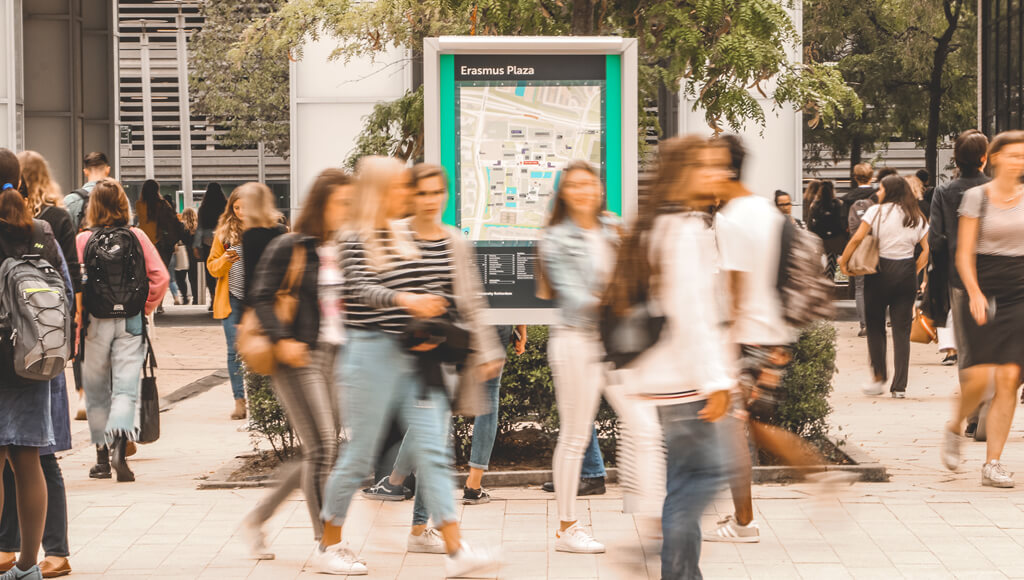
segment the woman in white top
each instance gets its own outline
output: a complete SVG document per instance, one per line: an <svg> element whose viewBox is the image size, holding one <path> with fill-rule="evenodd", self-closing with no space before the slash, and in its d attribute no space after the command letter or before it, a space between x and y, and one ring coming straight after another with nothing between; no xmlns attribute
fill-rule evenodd
<svg viewBox="0 0 1024 580"><path fill-rule="evenodd" d="M876 396L883 394L887 377L886 352L886 311L888 310L892 325L894 356L894 375L890 390L894 398L905 398L908 377L910 346L910 333L917 288L917 274L928 264L929 252L927 236L928 224L906 180L895 174L882 179L877 196L880 201L865 212L860 226L840 259L841 270L848 275L847 264L849 259L870 232L879 239L879 260L877 272L865 277L865 313L869 355L874 379L864 390L865 394ZM919 244L923 249L915 260L915 249Z"/></svg>

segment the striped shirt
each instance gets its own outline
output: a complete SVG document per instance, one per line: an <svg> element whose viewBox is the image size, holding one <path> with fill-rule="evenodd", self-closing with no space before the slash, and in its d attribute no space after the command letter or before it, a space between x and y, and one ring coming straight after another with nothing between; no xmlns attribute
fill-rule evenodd
<svg viewBox="0 0 1024 580"><path fill-rule="evenodd" d="M232 250L236 252L240 259L232 264L230 268L228 277L229 291L230 295L239 300L245 300L245 272L242 245L238 244L230 247L228 251Z"/></svg>
<svg viewBox="0 0 1024 580"><path fill-rule="evenodd" d="M347 327L401 334L406 328L411 318L404 308L397 306L397 296L402 292L438 294L452 300L454 272L450 245L447 240L431 242L417 240L422 256L418 260L406 260L392 252L389 270L377 271L371 266L363 241L358 234L352 234L344 238L340 245L340 259L344 280L345 323ZM382 239L391 234L385 230L376 233ZM388 247L387 242L381 242L384 247Z"/></svg>

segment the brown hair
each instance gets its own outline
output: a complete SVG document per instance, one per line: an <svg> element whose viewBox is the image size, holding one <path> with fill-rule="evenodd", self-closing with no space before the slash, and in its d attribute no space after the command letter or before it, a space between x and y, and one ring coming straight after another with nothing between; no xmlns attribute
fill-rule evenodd
<svg viewBox="0 0 1024 580"><path fill-rule="evenodd" d="M83 167L86 169L97 169L107 167L109 166L109 162L105 154L101 152L91 152L83 157Z"/></svg>
<svg viewBox="0 0 1024 580"><path fill-rule="evenodd" d="M868 163L859 163L853 167L853 177L858 185L865 185L871 182L874 172L872 166Z"/></svg>
<svg viewBox="0 0 1024 580"><path fill-rule="evenodd" d="M217 227L215 231L215 237L220 238L222 243L226 249L236 245L240 243L243 226L241 218L235 213L234 208L235 204L240 198L240 188L236 188L228 197L226 206L218 221Z"/></svg>
<svg viewBox="0 0 1024 580"><path fill-rule="evenodd" d="M18 157L9 149L0 147L0 188L9 183L16 191L20 184L21 176L20 163Z"/></svg>
<svg viewBox="0 0 1024 580"><path fill-rule="evenodd" d="M418 186L420 181L433 177L440 177L446 189L448 188L448 181L447 176L443 168L439 165L428 163L418 163L411 168L413 186Z"/></svg>
<svg viewBox="0 0 1024 580"><path fill-rule="evenodd" d="M194 208L188 207L190 208L185 208L180 217L186 231L190 234L194 234L198 228L198 222L197 213Z"/></svg>
<svg viewBox="0 0 1024 580"><path fill-rule="evenodd" d="M129 225L132 218L129 201L120 183L113 179L107 178L97 182L89 197L89 202L85 219L87 227L123 227Z"/></svg>
<svg viewBox="0 0 1024 580"><path fill-rule="evenodd" d="M909 228L915 227L926 220L917 199L914 195L909 184L905 178L897 175L890 175L882 179L880 185L884 190L884 197L879 204L891 203L901 207L904 214L904 226ZM879 212L883 208L879 207Z"/></svg>
<svg viewBox="0 0 1024 580"><path fill-rule="evenodd" d="M302 209L295 223L295 231L324 241L330 232L325 231L324 216L324 209L330 197L334 192L336 188L352 184L352 179L344 170L333 168L329 168L319 174L310 189L304 200Z"/></svg>
<svg viewBox="0 0 1024 580"><path fill-rule="evenodd" d="M1024 131L1017 130L1003 132L996 135L992 140L988 148L987 156L990 160L1003 149L1009 146L1017 144L1024 144Z"/></svg>
<svg viewBox="0 0 1024 580"><path fill-rule="evenodd" d="M554 225L562 222L569 216L568 207L563 195L565 184L570 173L578 170L585 171L600 180L600 176L596 169L587 161L578 159L570 161L567 165L561 172L557 189L556 190L551 213L548 221L548 225ZM597 215L600 215L604 208L604 202L598 206Z"/></svg>
<svg viewBox="0 0 1024 580"><path fill-rule="evenodd" d="M976 129L971 129L961 133L957 138L954 144L954 161L962 176L971 177L978 175L983 164L983 160L987 153L989 144L987 137L980 131Z"/></svg>
<svg viewBox="0 0 1024 580"><path fill-rule="evenodd" d="M63 205L63 197L60 193L60 187L52 178L50 168L45 158L35 151L23 151L17 155L21 166L22 185L27 198L27 202L33 215L38 215L45 206L55 206L59 207Z"/></svg>

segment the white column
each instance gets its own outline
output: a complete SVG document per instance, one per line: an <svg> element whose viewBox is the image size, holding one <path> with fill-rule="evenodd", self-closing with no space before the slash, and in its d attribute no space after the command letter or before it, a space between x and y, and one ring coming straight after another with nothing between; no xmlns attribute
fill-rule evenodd
<svg viewBox="0 0 1024 580"><path fill-rule="evenodd" d="M182 7L179 2L177 20L177 45L179 101L179 125L181 149L181 172L182 186L186 207L193 207L193 185L190 110L186 37L185 26L185 18L182 12Z"/></svg>
<svg viewBox="0 0 1024 580"><path fill-rule="evenodd" d="M153 120L151 86L151 78L149 44L148 35L143 24L140 43L141 63L142 99L143 111L145 179L155 179L155 167L153 137Z"/></svg>

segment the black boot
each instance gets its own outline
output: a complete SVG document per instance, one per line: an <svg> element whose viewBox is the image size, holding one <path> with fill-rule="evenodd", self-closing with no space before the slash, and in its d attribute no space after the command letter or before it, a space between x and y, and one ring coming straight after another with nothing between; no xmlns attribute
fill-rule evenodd
<svg viewBox="0 0 1024 580"><path fill-rule="evenodd" d="M606 493L605 482L605 477L596 477L594 478L581 478L579 483L578 492L578 496L603 495Z"/></svg>
<svg viewBox="0 0 1024 580"><path fill-rule="evenodd" d="M116 435L111 448L111 453L110 460L111 466L116 473L118 482L132 482L136 480L134 474L130 469L126 460L126 452L127 438L123 435Z"/></svg>
<svg viewBox="0 0 1024 580"><path fill-rule="evenodd" d="M89 470L89 477L96 479L108 479L112 477L111 472L108 449L105 445L96 445L97 459L97 463Z"/></svg>

